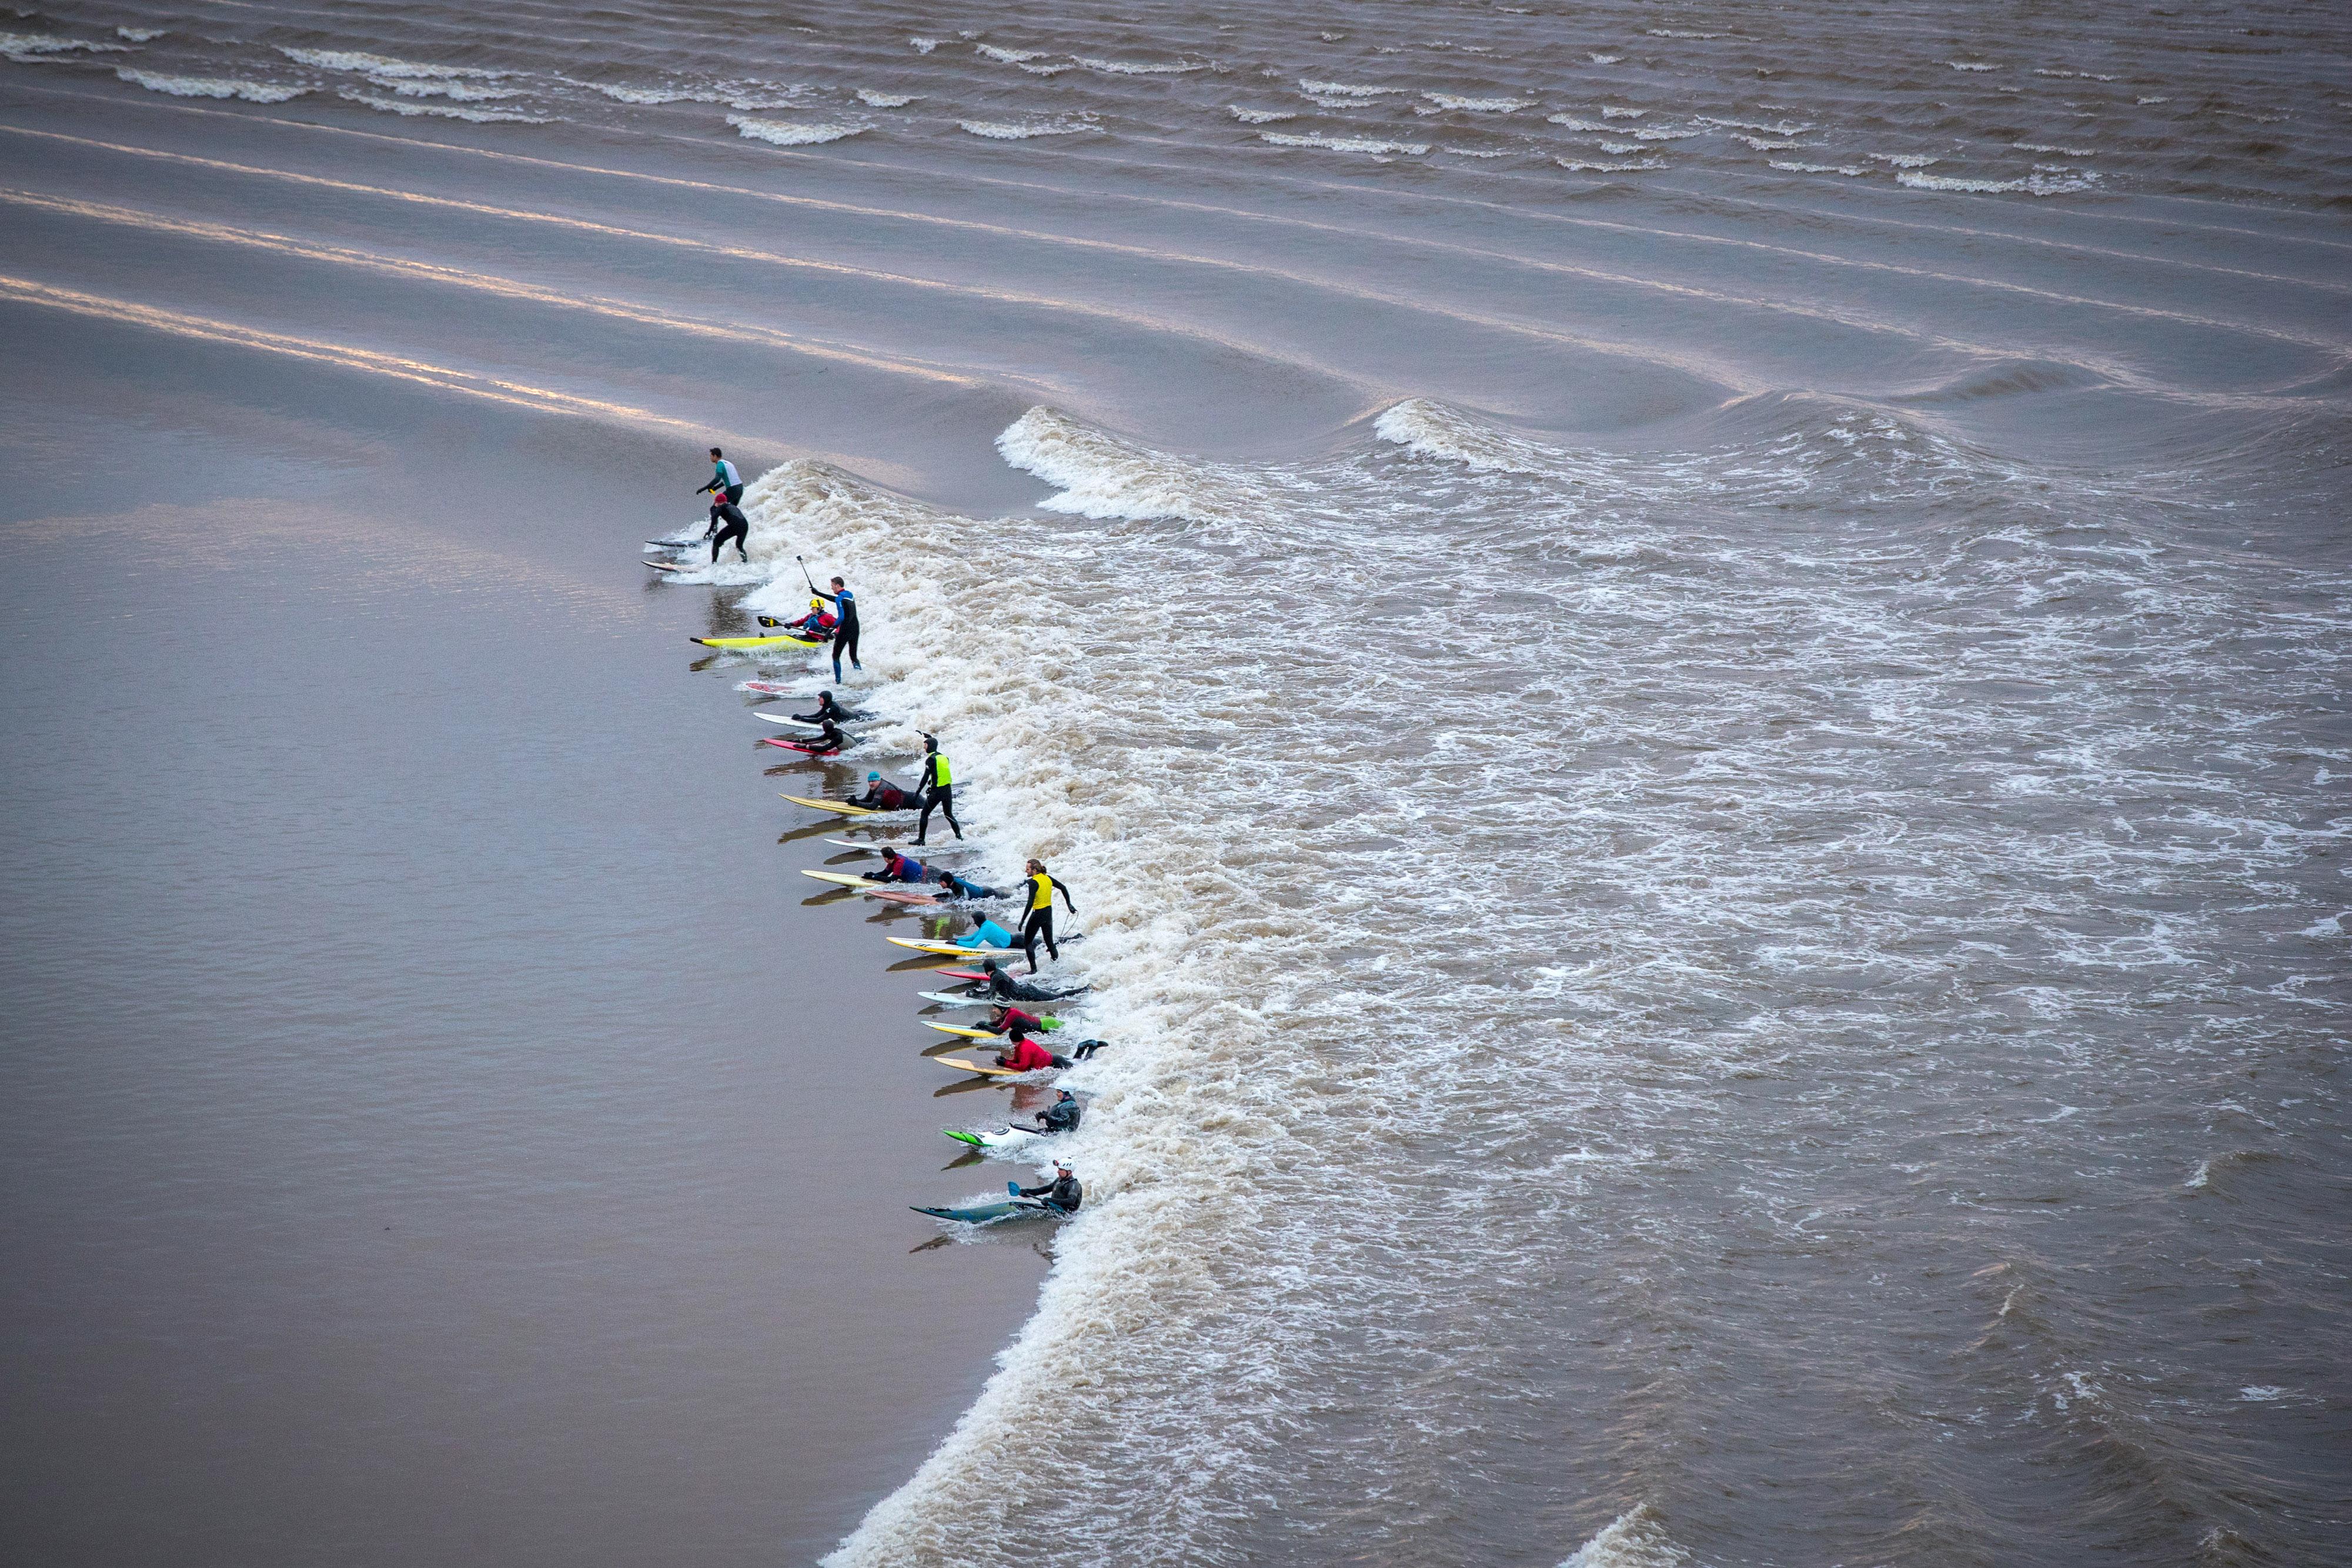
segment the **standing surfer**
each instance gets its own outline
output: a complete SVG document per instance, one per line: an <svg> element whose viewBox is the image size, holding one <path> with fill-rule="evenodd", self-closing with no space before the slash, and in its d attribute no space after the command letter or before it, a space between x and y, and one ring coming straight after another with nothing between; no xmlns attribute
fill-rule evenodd
<svg viewBox="0 0 2352 1568"><path fill-rule="evenodd" d="M830 579L833 591L815 590L817 596L833 602L840 618L832 646L832 659L836 685L843 681L841 660L845 647L853 668L863 670L858 655L859 621L854 594L840 575Z"/></svg>
<svg viewBox="0 0 2352 1568"><path fill-rule="evenodd" d="M710 493L713 497L714 528L718 507L721 499L728 505L740 505L744 486L734 465L724 458L720 448L715 446L709 450L715 467L712 479L698 489L697 494Z"/></svg>
<svg viewBox="0 0 2352 1568"><path fill-rule="evenodd" d="M749 526L747 516L731 501L715 496L711 512L713 534L709 536L711 544L711 564L716 565L724 548L730 541L735 544L741 560L748 563L748 552L745 547ZM725 528L719 528L723 520Z"/></svg>
<svg viewBox="0 0 2352 1568"><path fill-rule="evenodd" d="M961 832L952 807L952 779L950 759L940 751L936 737L925 732L926 752L919 782L924 792L915 844L921 847L926 842L929 820L934 809L940 810L956 840L961 842Z"/></svg>
<svg viewBox="0 0 2352 1568"><path fill-rule="evenodd" d="M1029 973L1034 975L1037 969L1035 952L1037 940L1042 935L1051 958L1059 960L1053 927L1053 894L1057 889L1072 915L1076 914L1075 901L1068 889L1048 873L1044 862L1033 858L1026 862L1026 879L1029 890L1029 902L1021 938L1029 964Z"/></svg>

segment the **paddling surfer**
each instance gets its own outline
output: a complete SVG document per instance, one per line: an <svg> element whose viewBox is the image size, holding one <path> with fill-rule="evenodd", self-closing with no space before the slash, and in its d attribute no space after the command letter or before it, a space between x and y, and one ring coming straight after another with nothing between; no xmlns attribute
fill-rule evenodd
<svg viewBox="0 0 2352 1568"><path fill-rule="evenodd" d="M885 779L878 771L869 771L865 793L851 803L879 810L896 810L912 808L917 802L913 793Z"/></svg>
<svg viewBox="0 0 2352 1568"><path fill-rule="evenodd" d="M957 841L961 841L961 833L953 810L952 774L950 760L939 748L937 737L925 731L926 752L918 785L924 790L915 845L921 846L926 842L929 821L934 809L940 810Z"/></svg>
<svg viewBox="0 0 2352 1568"><path fill-rule="evenodd" d="M1052 991L1014 977L1010 972L1001 968L994 958L983 960L983 970L988 977L986 983L990 997L996 1001L1017 1000L1045 1002L1076 995L1090 988L1084 986L1066 990Z"/></svg>
<svg viewBox="0 0 2352 1568"><path fill-rule="evenodd" d="M966 880L945 869L937 872L937 882L943 890L940 897L957 900L992 900L1008 896L1003 892Z"/></svg>

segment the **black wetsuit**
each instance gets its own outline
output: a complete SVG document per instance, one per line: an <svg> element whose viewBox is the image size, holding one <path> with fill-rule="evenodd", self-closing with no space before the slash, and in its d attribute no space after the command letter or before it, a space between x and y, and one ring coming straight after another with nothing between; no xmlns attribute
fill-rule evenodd
<svg viewBox="0 0 2352 1568"><path fill-rule="evenodd" d="M1071 1098L1047 1105L1039 1114L1042 1131L1050 1134L1061 1134L1076 1130L1082 1119L1083 1106L1076 1099Z"/></svg>
<svg viewBox="0 0 2352 1568"><path fill-rule="evenodd" d="M1099 1040L1088 1040L1080 1042L1073 1051L1073 1060L1076 1061L1086 1061L1101 1050L1106 1048L1108 1042Z"/></svg>
<svg viewBox="0 0 2352 1568"><path fill-rule="evenodd" d="M1020 1197L1043 1197L1048 1205L1065 1213L1076 1214L1083 1203L1083 1186L1074 1176L1062 1173L1052 1183L1020 1189Z"/></svg>
<svg viewBox="0 0 2352 1568"><path fill-rule="evenodd" d="M923 789L924 796L915 842L919 845L925 843L930 815L935 809L940 810L958 841L961 841L961 830L953 810L953 788L951 782L941 782L941 778L949 772L945 758L935 750L925 756L919 784Z"/></svg>
<svg viewBox="0 0 2352 1568"><path fill-rule="evenodd" d="M749 526L748 517L730 501L715 505L711 510L714 527L723 520L726 526L711 536L711 563L716 564L725 546L731 541L736 545L740 559L748 562L748 553L745 547Z"/></svg>
<svg viewBox="0 0 2352 1568"><path fill-rule="evenodd" d="M841 661L845 650L854 668L863 668L858 659L859 622L854 592L845 588L836 594L818 590L819 596L833 601L841 618L834 637L831 653L837 683L842 679Z"/></svg>
<svg viewBox="0 0 2352 1568"><path fill-rule="evenodd" d="M1000 968L992 974L989 982L990 994L995 998L1043 1002L1077 994L1084 987L1070 990L1054 991L1016 979L1007 971Z"/></svg>
<svg viewBox="0 0 2352 1568"><path fill-rule="evenodd" d="M1032 904L1026 914L1021 936L1032 975L1036 971L1035 948L1041 936L1052 958L1058 959L1058 950L1054 936L1052 901L1053 893L1058 889L1073 915L1076 913L1074 901L1066 886L1045 873L1037 873L1028 878Z"/></svg>

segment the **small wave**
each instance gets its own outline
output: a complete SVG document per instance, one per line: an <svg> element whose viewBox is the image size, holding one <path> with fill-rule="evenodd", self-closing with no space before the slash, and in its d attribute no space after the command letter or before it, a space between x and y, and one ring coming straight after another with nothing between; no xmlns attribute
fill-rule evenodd
<svg viewBox="0 0 2352 1568"><path fill-rule="evenodd" d="M1637 119L1644 117L1649 111L1644 109L1612 106L1603 106L1601 112L1605 120Z"/></svg>
<svg viewBox="0 0 2352 1568"><path fill-rule="evenodd" d="M1947 63L1954 70L1970 72L1990 72L2000 68L1996 65L1988 63L1958 61L1950 61Z"/></svg>
<svg viewBox="0 0 2352 1568"><path fill-rule="evenodd" d="M0 33L0 53L14 58L77 53L131 52L124 44L80 40L43 35Z"/></svg>
<svg viewBox="0 0 2352 1568"><path fill-rule="evenodd" d="M2078 365L2052 361L2015 360L1984 368L1967 376L1928 391L1893 397L1886 401L1907 405L1942 405L2077 389L2104 384L2102 377Z"/></svg>
<svg viewBox="0 0 2352 1568"><path fill-rule="evenodd" d="M2077 157L2090 157L2097 155L2095 150L2073 149L2053 145L2018 142L2011 144L2016 150L2044 154L2053 154Z"/></svg>
<svg viewBox="0 0 2352 1568"><path fill-rule="evenodd" d="M1445 146L1438 150L1451 155L1481 159L1496 159L1513 156L1515 152L1510 149L1476 149L1454 146Z"/></svg>
<svg viewBox="0 0 2352 1568"><path fill-rule="evenodd" d="M1637 127L1629 132L1619 129L1615 133L1621 135L1630 134L1638 142L1657 142L1690 139L1705 134L1702 131L1664 126Z"/></svg>
<svg viewBox="0 0 2352 1568"><path fill-rule="evenodd" d="M1543 474L1549 468L1536 446L1501 433L1445 404L1429 399L1408 398L1383 411L1374 422L1374 433L1380 439L1399 444L1416 455L1460 463L1475 470Z"/></svg>
<svg viewBox="0 0 2352 1568"><path fill-rule="evenodd" d="M2171 101L2168 97L2140 97L2136 99L2136 106L2147 106L2162 104Z"/></svg>
<svg viewBox="0 0 2352 1568"><path fill-rule="evenodd" d="M431 81L375 81L371 84L384 88L401 97L420 98L438 97L458 101L481 101L500 99L521 96L522 89L483 87L458 81L435 80Z"/></svg>
<svg viewBox="0 0 2352 1568"><path fill-rule="evenodd" d="M1602 123L1585 120L1568 114L1563 113L1547 116L1547 122L1562 126L1572 130L1588 132L1608 131L1613 129Z"/></svg>
<svg viewBox="0 0 2352 1568"><path fill-rule="evenodd" d="M1656 1513L1646 1503L1619 1517L1560 1564L1559 1568L1684 1568L1693 1561L1689 1553L1671 1541Z"/></svg>
<svg viewBox="0 0 2352 1568"><path fill-rule="evenodd" d="M1533 106L1536 100L1507 99L1481 99L1463 97L1426 90L1421 96L1444 109L1474 112L1511 112Z"/></svg>
<svg viewBox="0 0 2352 1568"><path fill-rule="evenodd" d="M1924 154L1891 154L1873 152L1865 156L1900 169L1917 169L1930 166L1940 161L1937 156Z"/></svg>
<svg viewBox="0 0 2352 1568"><path fill-rule="evenodd" d="M1217 483L1223 471L1150 451L1045 406L1031 409L997 436L996 449L1010 466L1036 476L1059 492L1040 504L1041 508L1101 519L1145 520L1172 518L1200 521L1246 515L1253 498L1238 485L1230 492Z"/></svg>
<svg viewBox="0 0 2352 1568"><path fill-rule="evenodd" d="M1364 138L1333 137L1314 133L1289 134L1267 131L1259 133L1260 140L1277 146L1330 150L1362 153L1421 155L1428 152L1431 144L1379 141Z"/></svg>
<svg viewBox="0 0 2352 1568"><path fill-rule="evenodd" d="M1744 133L1733 132L1730 139L1743 143L1754 150L1769 152L1794 150L1815 144L1811 144L1790 140L1769 140Z"/></svg>
<svg viewBox="0 0 2352 1568"><path fill-rule="evenodd" d="M515 74L506 70L425 64L367 53L280 47L278 51L293 62L324 69L361 74L373 78L393 78L415 79L466 78L494 79Z"/></svg>
<svg viewBox="0 0 2352 1568"><path fill-rule="evenodd" d="M1793 162L1769 161L1768 166L1772 169L1784 172L1834 173L1850 177L1864 176L1871 172L1864 168L1855 166L1829 165Z"/></svg>
<svg viewBox="0 0 2352 1568"><path fill-rule="evenodd" d="M1298 84L1299 89L1311 95L1367 99L1382 95L1407 93L1409 89L1380 86L1363 86L1300 78Z"/></svg>
<svg viewBox="0 0 2352 1568"><path fill-rule="evenodd" d="M863 132L868 126L815 122L796 123L756 119L746 116L730 115L726 122L736 128L742 138L760 141L781 146L814 145L845 139Z"/></svg>
<svg viewBox="0 0 2352 1568"><path fill-rule="evenodd" d="M1191 73L1209 68L1206 62L1154 63L1110 60L1081 56L1072 56L1077 63L1089 68L1113 75L1168 75Z"/></svg>
<svg viewBox="0 0 2352 1568"><path fill-rule="evenodd" d="M1025 73L1040 76L1050 77L1077 68L1076 62L1066 61L1058 63L1040 64L1028 63L1021 64L1017 68Z"/></svg>
<svg viewBox="0 0 2352 1568"><path fill-rule="evenodd" d="M856 95L859 100L871 107L884 109L894 109L905 107L917 100L920 95L895 94L868 89L858 89Z"/></svg>
<svg viewBox="0 0 2352 1568"><path fill-rule="evenodd" d="M1913 189L1974 193L2026 193L2039 196L2074 193L2092 188L2097 177L2087 172L2070 178L2051 178L2037 176L2013 180L1979 180L1905 172L1897 175L1898 183Z"/></svg>
<svg viewBox="0 0 2352 1568"><path fill-rule="evenodd" d="M685 101L719 101L715 96L700 95L687 89L676 88L643 88L630 86L580 82L574 84L585 87L622 102L638 105L657 105Z"/></svg>
<svg viewBox="0 0 2352 1568"><path fill-rule="evenodd" d="M1725 38L1732 35L1717 32L1706 32L1677 29L1652 28L1644 30L1648 36L1664 38L1710 40Z"/></svg>
<svg viewBox="0 0 2352 1568"><path fill-rule="evenodd" d="M284 102L312 90L307 88L226 78L173 76L126 68L117 68L116 76L125 81L151 90L175 96L224 99L236 99L263 104Z"/></svg>
<svg viewBox="0 0 2352 1568"><path fill-rule="evenodd" d="M965 120L958 121L960 129L970 134L993 140L1022 140L1040 137L1076 134L1095 129L1090 123L1058 120L1041 123L1024 123Z"/></svg>
<svg viewBox="0 0 2352 1568"><path fill-rule="evenodd" d="M911 37L908 41L909 47L920 55L929 55L938 47L940 40L919 37Z"/></svg>
<svg viewBox="0 0 2352 1568"><path fill-rule="evenodd" d="M1625 172L1660 170L1668 167L1664 162L1653 159L1637 162L1608 163L1562 158L1555 158L1554 162L1561 168L1572 171L1604 172Z"/></svg>
<svg viewBox="0 0 2352 1568"><path fill-rule="evenodd" d="M118 37L134 43L143 43L168 36L168 29L125 26L117 26L115 30Z"/></svg>
<svg viewBox="0 0 2352 1568"><path fill-rule="evenodd" d="M1769 123L1740 121L1705 116L1693 116L1698 122L1725 129L1751 131L1759 134L1787 137L1798 135L1813 128L1811 123Z"/></svg>
<svg viewBox="0 0 2352 1568"><path fill-rule="evenodd" d="M483 109L465 109L436 104L414 102L346 90L338 94L341 99L368 107L409 117L427 116L459 120L476 123L497 123L547 124L549 120L509 111Z"/></svg>
<svg viewBox="0 0 2352 1568"><path fill-rule="evenodd" d="M1587 56L1591 63L1601 66L1608 66L1621 63L1624 57L1616 55L1608 55L1594 53Z"/></svg>
<svg viewBox="0 0 2352 1568"><path fill-rule="evenodd" d="M1018 50L981 43L974 46L975 53L1002 63L1019 64L1046 57L1051 52L1045 50Z"/></svg>
<svg viewBox="0 0 2352 1568"><path fill-rule="evenodd" d="M1229 110L1237 120L1246 124L1261 124L1279 122L1297 119L1297 111L1255 110L1230 104Z"/></svg>

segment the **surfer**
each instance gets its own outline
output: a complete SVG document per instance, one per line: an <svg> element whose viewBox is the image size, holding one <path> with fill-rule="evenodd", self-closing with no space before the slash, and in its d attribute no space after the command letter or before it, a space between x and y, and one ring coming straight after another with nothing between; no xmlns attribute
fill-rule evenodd
<svg viewBox="0 0 2352 1568"><path fill-rule="evenodd" d="M921 863L905 855L894 846L885 846L885 863L880 870L861 873L866 880L878 882L898 882L919 883L928 879L930 871Z"/></svg>
<svg viewBox="0 0 2352 1568"><path fill-rule="evenodd" d="M1038 1113L1039 1125L1033 1129L1022 1128L1017 1130L1036 1132L1046 1134L1055 1134L1076 1131L1081 1124L1084 1107L1070 1090L1057 1090L1057 1100Z"/></svg>
<svg viewBox="0 0 2352 1568"><path fill-rule="evenodd" d="M724 548L730 541L735 544L741 560L748 563L748 554L745 546L749 527L748 517L730 500L715 499L711 511L711 533L708 535L711 544L711 563L716 565Z"/></svg>
<svg viewBox="0 0 2352 1568"><path fill-rule="evenodd" d="M1090 1039L1080 1042L1073 1051L1072 1055L1074 1061L1087 1061L1101 1050L1107 1048L1108 1042L1097 1039Z"/></svg>
<svg viewBox="0 0 2352 1568"><path fill-rule="evenodd" d="M720 448L714 446L709 450L715 467L712 479L698 489L697 494L710 493L713 497L714 528L717 509L721 496L727 505L740 504L744 487L735 466L724 457Z"/></svg>
<svg viewBox="0 0 2352 1568"><path fill-rule="evenodd" d="M848 722L857 718L857 715L840 706L835 700L831 692L827 690L820 693L815 712L791 716L801 723L814 723L825 721ZM869 779L877 779L879 774L869 774Z"/></svg>
<svg viewBox="0 0 2352 1568"><path fill-rule="evenodd" d="M939 748L936 737L925 731L926 753L919 783L924 792L915 842L919 847L926 842L929 820L934 808L941 810L957 841L961 842L961 832L953 811L952 800L953 792L950 760Z"/></svg>
<svg viewBox="0 0 2352 1568"><path fill-rule="evenodd" d="M1044 1032L1058 1025L1058 1019L1050 1023L1038 1016L1001 1002L993 1008L988 1025L989 1032L1006 1034L1016 1040L1029 1033Z"/></svg>
<svg viewBox="0 0 2352 1568"><path fill-rule="evenodd" d="M940 897L961 900L978 900L999 899L1008 896L1004 892L968 881L945 869L937 872L937 882L944 891Z"/></svg>
<svg viewBox="0 0 2352 1568"><path fill-rule="evenodd" d="M883 778L879 771L869 771L866 791L854 803L872 810L895 810L912 808L917 802L913 793Z"/></svg>
<svg viewBox="0 0 2352 1568"><path fill-rule="evenodd" d="M963 945L1011 949L1018 946L1017 940L1011 932L986 916L981 916L976 929L963 939Z"/></svg>
<svg viewBox="0 0 2352 1568"><path fill-rule="evenodd" d="M1010 972L1000 967L995 959L990 958L983 961L989 993L993 999L1004 1000L1048 1001L1076 995L1091 988L1084 986L1066 990L1052 991L1014 977Z"/></svg>
<svg viewBox="0 0 2352 1568"><path fill-rule="evenodd" d="M858 658L859 621L854 594L840 575L830 579L833 591L815 590L817 597L833 602L840 618L832 646L832 659L836 685L843 680L841 662L845 648L853 668L863 670Z"/></svg>
<svg viewBox="0 0 2352 1568"><path fill-rule="evenodd" d="M1018 1072L1070 1067L1072 1063L1066 1059L1056 1056L1024 1033L995 1055L995 1065Z"/></svg>
<svg viewBox="0 0 2352 1568"><path fill-rule="evenodd" d="M1051 1182L1033 1187L1017 1188L1018 1197L1042 1197L1046 1207L1065 1214L1076 1214L1083 1203L1083 1188L1067 1162L1056 1161L1055 1165L1055 1177Z"/></svg>
<svg viewBox="0 0 2352 1568"><path fill-rule="evenodd" d="M852 741L830 717L822 720L821 733L811 741L800 745L797 748L813 757L840 752Z"/></svg>
<svg viewBox="0 0 2352 1568"><path fill-rule="evenodd" d="M1070 891L1049 873L1044 862L1033 858L1026 862L1026 877L1029 886L1029 903L1020 942L1026 953L1032 976L1038 970L1035 956L1037 939L1042 936L1051 958L1059 960L1053 927L1053 894L1058 889L1072 915L1077 914Z"/></svg>

